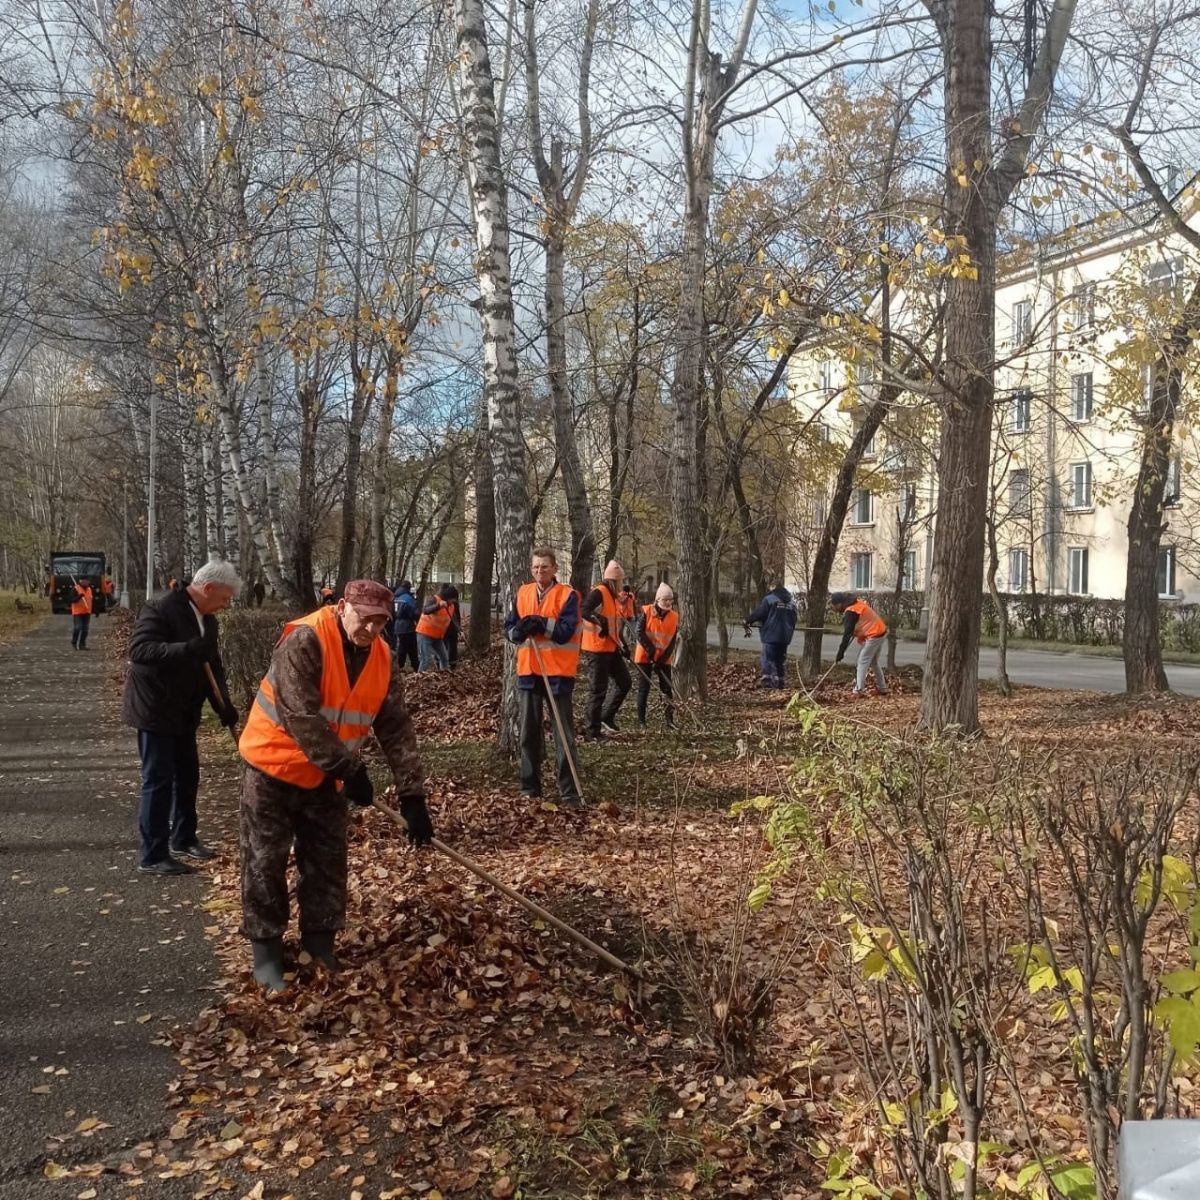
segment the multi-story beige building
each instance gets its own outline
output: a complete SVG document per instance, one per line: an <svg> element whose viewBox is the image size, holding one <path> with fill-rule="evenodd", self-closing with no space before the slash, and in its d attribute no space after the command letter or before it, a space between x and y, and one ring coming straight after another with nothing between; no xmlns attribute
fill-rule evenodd
<svg viewBox="0 0 1200 1200"><path fill-rule="evenodd" d="M1148 404L1154 355L1179 315L1182 297L1200 275L1200 254L1156 222L1101 236L1098 224L1090 241L1044 243L1023 266L1006 271L998 288L996 326L996 413L989 497L998 553L997 583L1002 591L1117 598L1124 595L1128 500L1137 479L1140 425ZM897 403L863 460L830 585L860 591L891 591L900 573L905 589L925 589L936 511L937 410L932 401L907 392ZM816 441L847 445L866 405L879 394L879 370L862 348L830 336L792 360L789 383L795 404L813 417ZM1160 595L1167 600L1200 601L1200 494L1195 482L1196 442L1186 415L1192 406L1187 375L1167 489L1169 500L1160 558ZM789 579L802 592L824 515L828 486L808 470L792 520Z"/></svg>

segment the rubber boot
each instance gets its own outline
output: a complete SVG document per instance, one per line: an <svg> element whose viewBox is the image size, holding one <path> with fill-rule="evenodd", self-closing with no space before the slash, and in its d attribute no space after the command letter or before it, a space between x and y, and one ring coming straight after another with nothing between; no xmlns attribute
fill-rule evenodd
<svg viewBox="0 0 1200 1200"><path fill-rule="evenodd" d="M268 994L283 992L287 986L283 976L283 938L268 939L252 941L253 961L253 974L256 981L264 987Z"/></svg>
<svg viewBox="0 0 1200 1200"><path fill-rule="evenodd" d="M331 972L337 972L340 968L340 964L334 953L335 932L331 931L303 933L301 937L302 948L308 952L314 960L320 963Z"/></svg>

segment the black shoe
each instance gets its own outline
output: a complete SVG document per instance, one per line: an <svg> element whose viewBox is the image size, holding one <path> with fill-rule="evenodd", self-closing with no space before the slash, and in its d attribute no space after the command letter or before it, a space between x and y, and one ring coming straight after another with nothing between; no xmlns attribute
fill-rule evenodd
<svg viewBox="0 0 1200 1200"><path fill-rule="evenodd" d="M147 864L139 864L138 870L142 873L159 876L175 876L186 875L194 873L193 869L169 856L165 859Z"/></svg>
<svg viewBox="0 0 1200 1200"><path fill-rule="evenodd" d="M252 941L253 963L253 974L256 981L264 987L268 994L283 992L287 986L283 976L283 945L282 938L269 939Z"/></svg>
<svg viewBox="0 0 1200 1200"><path fill-rule="evenodd" d="M614 719L605 719L601 721L601 731L610 735L615 735L620 732Z"/></svg>
<svg viewBox="0 0 1200 1200"><path fill-rule="evenodd" d="M610 740L607 734L602 730L594 733L590 732L583 734L583 742L593 744L605 744Z"/></svg>
<svg viewBox="0 0 1200 1200"><path fill-rule="evenodd" d="M309 953L314 960L321 963L329 972L337 972L340 968L340 963L334 953L335 932L331 931L302 933L301 938L302 948Z"/></svg>
<svg viewBox="0 0 1200 1200"><path fill-rule="evenodd" d="M583 802L579 796L569 795L571 796L560 796L559 803L561 807L574 811L580 811L585 807Z"/></svg>
<svg viewBox="0 0 1200 1200"><path fill-rule="evenodd" d="M217 853L197 840L189 845L185 846L171 846L172 854L189 858L200 861L212 860Z"/></svg>
<svg viewBox="0 0 1200 1200"><path fill-rule="evenodd" d="M521 796L525 798L534 799L542 799L542 792L539 790L534 791L534 790L521 789Z"/></svg>

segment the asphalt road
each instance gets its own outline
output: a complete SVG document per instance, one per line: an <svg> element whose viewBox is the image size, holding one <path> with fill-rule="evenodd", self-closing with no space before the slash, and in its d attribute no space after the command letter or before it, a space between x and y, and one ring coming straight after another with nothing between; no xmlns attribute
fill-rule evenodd
<svg viewBox="0 0 1200 1200"><path fill-rule="evenodd" d="M0 1011L3 1021L0 1075L0 1200L73 1197L92 1186L100 1197L130 1194L120 1176L53 1182L44 1175L49 1161L64 1165L119 1161L123 1149L162 1135L170 1124L167 1085L176 1072L173 1054L156 1040L170 1026L195 1019L219 970L202 932L202 875L160 881L137 873L136 801L139 779L135 734L119 722L119 686L103 647L109 624L94 617L87 652L71 650L69 618L51 616L42 627L13 645L0 647L0 860ZM191 1196L195 1181L159 1181L151 1177L146 1200ZM211 836L212 824L205 826L206 783L201 783L201 836Z"/></svg>
<svg viewBox="0 0 1200 1200"><path fill-rule="evenodd" d="M1022 649L1008 651L1007 661L1009 677L1014 684L1115 693L1124 691L1124 669L1121 660L1081 654ZM1166 670L1171 689L1182 694L1200 696L1200 667L1167 663ZM923 664L926 648L925 643L900 641L897 647L898 664ZM744 635L740 626L730 626L730 645L738 649L759 650L757 631L749 638ZM980 649L980 678L986 679L995 675L997 656L996 649L985 647ZM841 640L835 634L823 637L823 657L831 663ZM791 654L798 653L803 635L798 632L791 646ZM713 624L709 629L710 646L718 643L717 628ZM846 659L852 662L857 650L852 645Z"/></svg>

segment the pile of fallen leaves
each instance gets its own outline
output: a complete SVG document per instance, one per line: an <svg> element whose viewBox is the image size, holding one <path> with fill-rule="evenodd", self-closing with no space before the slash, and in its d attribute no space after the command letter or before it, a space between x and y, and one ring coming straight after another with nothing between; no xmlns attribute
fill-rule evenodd
<svg viewBox="0 0 1200 1200"><path fill-rule="evenodd" d="M452 742L470 739L493 740L498 730L503 650L494 648L485 655L462 658L454 671L431 671L405 676L405 698L419 738L439 742Z"/></svg>

